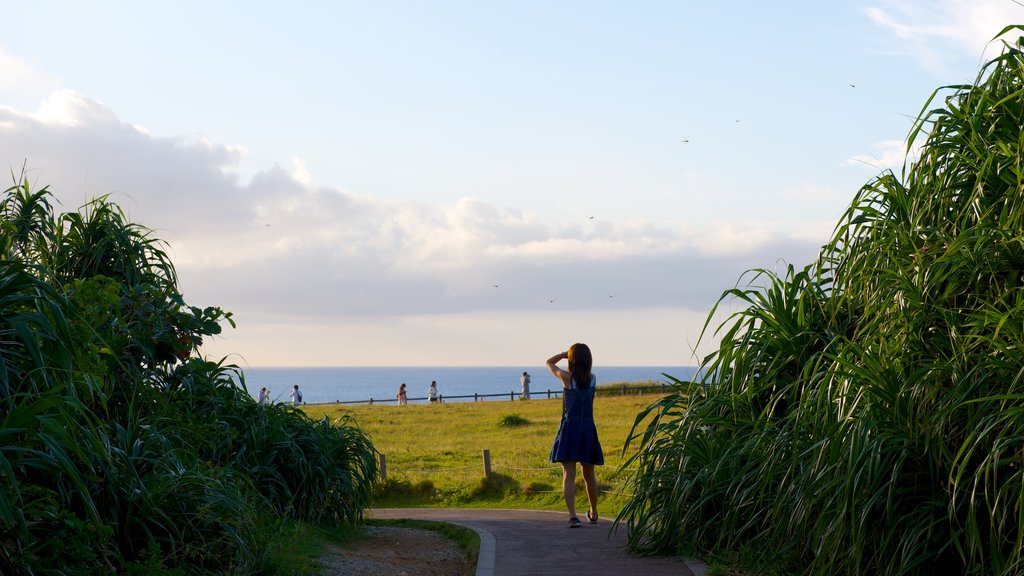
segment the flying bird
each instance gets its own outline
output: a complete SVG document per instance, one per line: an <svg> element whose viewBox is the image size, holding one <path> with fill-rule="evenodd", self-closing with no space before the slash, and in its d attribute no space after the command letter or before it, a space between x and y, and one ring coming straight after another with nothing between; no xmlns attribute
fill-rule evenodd
<svg viewBox="0 0 1024 576"><path fill-rule="evenodd" d="M849 85L851 88L855 88L857 86L854 84L850 83Z"/></svg>

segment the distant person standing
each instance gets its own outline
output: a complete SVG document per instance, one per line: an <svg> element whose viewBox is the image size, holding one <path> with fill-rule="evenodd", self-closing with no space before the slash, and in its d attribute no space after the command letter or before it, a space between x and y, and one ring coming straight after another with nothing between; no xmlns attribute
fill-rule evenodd
<svg viewBox="0 0 1024 576"><path fill-rule="evenodd" d="M530 400L530 384L531 380L530 376L528 372L524 371L521 377L521 395L522 399L526 400Z"/></svg>
<svg viewBox="0 0 1024 576"><path fill-rule="evenodd" d="M429 402L434 403L440 401L440 396L438 390L436 381L432 381L428 389L427 395Z"/></svg>
<svg viewBox="0 0 1024 576"><path fill-rule="evenodd" d="M263 404L267 404L269 401L270 394L266 387L262 387L258 395L258 403Z"/></svg>
<svg viewBox="0 0 1024 576"><path fill-rule="evenodd" d="M402 383L399 389L397 395L398 403L401 407L407 405L407 388L405 383Z"/></svg>
<svg viewBox="0 0 1024 576"><path fill-rule="evenodd" d="M293 386L293 390L291 391L290 396L292 402L295 406L299 405L303 403L303 398L298 386L297 384Z"/></svg>
<svg viewBox="0 0 1024 576"><path fill-rule="evenodd" d="M545 361L549 371L562 382L563 388L562 418L550 454L550 461L560 463L563 468L563 495L570 515L569 528L578 528L582 524L576 515L575 500L575 478L577 461L582 468L589 504L587 518L590 523L596 523L598 519L597 501L598 488L594 466L605 464L593 416L593 403L595 396L596 379L592 373L592 353L585 344L577 343L571 346L567 352L558 353ZM568 370L561 369L556 363L564 359L568 360Z"/></svg>

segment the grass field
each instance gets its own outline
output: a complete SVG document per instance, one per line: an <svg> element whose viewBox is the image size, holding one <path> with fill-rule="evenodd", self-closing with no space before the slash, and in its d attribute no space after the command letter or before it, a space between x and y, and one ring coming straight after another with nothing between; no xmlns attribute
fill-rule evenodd
<svg viewBox="0 0 1024 576"><path fill-rule="evenodd" d="M547 460L561 414L561 399L535 399L526 401L505 401L397 405L310 405L303 408L311 417L350 418L371 437L377 450L385 455L387 480L377 497L376 506L471 506L562 509L561 467ZM594 413L607 464L598 468L601 513L609 517L620 509L626 498L626 471L618 470L624 459L623 446L638 413L660 397L660 395L597 396ZM483 452L486 448L490 453L492 474L485 482ZM586 506L578 474L578 507Z"/></svg>

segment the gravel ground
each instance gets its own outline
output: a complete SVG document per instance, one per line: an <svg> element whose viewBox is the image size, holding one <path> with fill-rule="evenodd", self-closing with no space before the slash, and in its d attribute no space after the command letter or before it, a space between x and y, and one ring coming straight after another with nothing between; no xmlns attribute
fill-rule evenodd
<svg viewBox="0 0 1024 576"><path fill-rule="evenodd" d="M322 575L329 576L363 575L368 576L472 576L477 568L467 561L461 548L454 542L430 530L380 526L365 526L361 536L342 547L331 547L319 560L324 568Z"/></svg>

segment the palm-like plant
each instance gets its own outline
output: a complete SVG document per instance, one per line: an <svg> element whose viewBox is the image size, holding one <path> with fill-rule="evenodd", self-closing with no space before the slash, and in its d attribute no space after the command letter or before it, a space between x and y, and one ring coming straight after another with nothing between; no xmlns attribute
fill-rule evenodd
<svg viewBox="0 0 1024 576"><path fill-rule="evenodd" d="M799 272L790 268L783 277L761 272L762 285L723 294L748 305L723 326L720 349L703 362L704 380L649 408L652 423L632 436L643 448L629 465L637 465L636 494L621 516L633 524L632 545L640 549L703 552L749 549L772 560L775 569L810 574L922 574L930 572L1009 575L1024 572L1024 392L1021 379L1024 374L1024 175L1024 53L1019 42L983 68L974 86L953 86L942 107L930 108L941 92L933 93L909 139L927 136L919 159L905 168L902 178L886 172L862 188L817 261Z"/></svg>
<svg viewBox="0 0 1024 576"><path fill-rule="evenodd" d="M53 221L53 211L49 201L49 192L46 187L33 191L23 173L19 184L6 189L0 202L0 260L34 261L47 252L46 244L51 236L49 227Z"/></svg>

